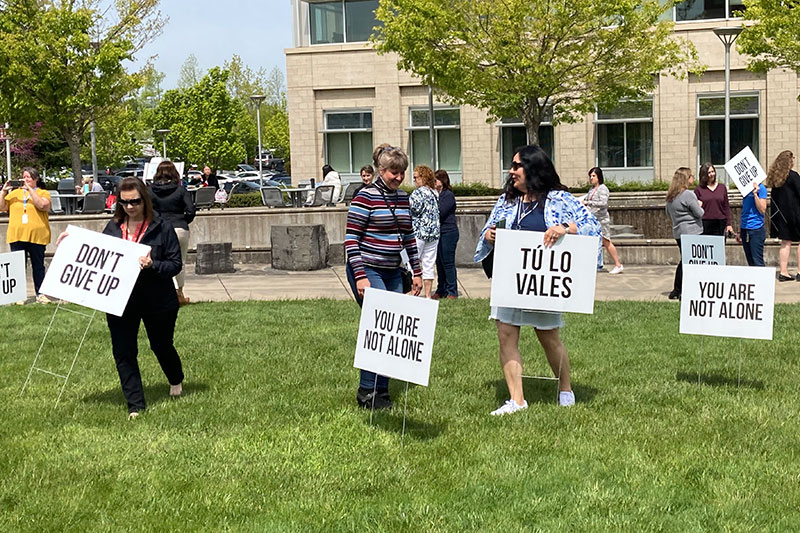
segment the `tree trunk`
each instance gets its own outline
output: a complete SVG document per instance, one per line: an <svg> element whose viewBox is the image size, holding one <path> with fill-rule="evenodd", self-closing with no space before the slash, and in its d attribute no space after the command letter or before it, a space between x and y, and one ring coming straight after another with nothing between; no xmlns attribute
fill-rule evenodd
<svg viewBox="0 0 800 533"><path fill-rule="evenodd" d="M523 123L526 129L527 136L527 140L530 145L539 145L539 137L538 133L542 118L542 111L537 101L525 101L522 112L522 117Z"/></svg>
<svg viewBox="0 0 800 533"><path fill-rule="evenodd" d="M64 133L64 136L70 150L71 164L72 172L73 170L74 185L77 186L81 185L82 181L82 174L80 154L81 148L81 137L79 133L72 131Z"/></svg>

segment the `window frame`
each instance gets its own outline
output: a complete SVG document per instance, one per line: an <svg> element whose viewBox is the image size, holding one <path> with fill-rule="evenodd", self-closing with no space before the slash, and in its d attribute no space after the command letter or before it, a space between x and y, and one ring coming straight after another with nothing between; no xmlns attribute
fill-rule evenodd
<svg viewBox="0 0 800 533"><path fill-rule="evenodd" d="M725 0L725 10L726 16L719 18L698 19L686 20L677 20L677 5L673 6L670 20L676 24L681 24L704 23L743 20L742 17L734 17L727 15L730 11L730 6L731 0Z"/></svg>
<svg viewBox="0 0 800 533"><path fill-rule="evenodd" d="M513 128L518 127L525 128L523 120L517 117L511 118L504 118L495 123L495 125L498 129L499 148L498 159L498 164L500 168L500 178L502 184L510 169L503 167L503 128ZM540 130L543 126L553 128L553 156L551 159L555 160L556 148L556 143L555 128L552 122L552 119L548 120L543 120L540 124ZM527 130L526 133L526 142L530 142L527 139Z"/></svg>
<svg viewBox="0 0 800 533"><path fill-rule="evenodd" d="M598 118L599 112L596 108L594 115L595 143L595 165L600 167L599 154L599 131L598 126L604 124L623 124L623 166L603 166L603 169L614 170L645 169L655 170L655 131L652 132L651 150L654 152L651 155L652 164L644 166L628 166L628 132L627 123L647 123L654 124L655 104L653 96L650 96L645 98L632 100L628 99L619 100L619 103L630 102L650 102L651 106L651 114L650 118L643 117L625 118Z"/></svg>
<svg viewBox="0 0 800 533"><path fill-rule="evenodd" d="M720 115L700 115L700 101L703 99L715 99L720 98L724 100L725 96L725 92L713 91L713 92L696 93L696 114L695 118L696 126L696 143L697 147L696 154L697 160L696 167L699 168L701 164L701 141L700 136L701 134L700 121L725 120L724 113ZM758 148L753 152L758 160L761 149L761 134L760 130L761 124L761 91L738 91L730 93L730 98L751 97L756 97L756 105L757 113L730 114L730 120L749 119L756 119L758 122L756 130L758 137Z"/></svg>
<svg viewBox="0 0 800 533"><path fill-rule="evenodd" d="M460 166L459 170L448 170L449 173L463 174L463 146L461 142L461 106L456 106L438 105L433 108L433 117L429 117L429 121L433 120L435 133L440 130L459 130L459 138L460 152L459 156ZM409 153L411 162L415 165L423 164L429 165L431 161L421 162L415 160L414 149L413 132L420 131L429 131L429 125L419 126L413 126L413 112L418 111L423 111L427 113L429 110L428 106L408 106L408 126L407 128L409 140ZM459 120L457 125L435 125L435 117L437 111L454 111L458 111ZM434 137L436 145L436 167L441 169L439 143L439 137L437 133Z"/></svg>
<svg viewBox="0 0 800 533"><path fill-rule="evenodd" d="M323 127L319 132L323 134L323 158L326 163L330 162L328 146L328 134L335 134L348 133L348 150L349 170L336 169L341 175L348 174L358 174L358 169L354 170L353 161L353 139L352 135L355 133L373 133L373 127L349 128L328 128L328 117L332 115L338 115L358 113L369 113L371 122L374 116L374 112L372 108L360 108L349 108L341 109L323 110Z"/></svg>
<svg viewBox="0 0 800 533"><path fill-rule="evenodd" d="M347 28L347 10L345 5L348 0L304 0L306 12L306 19L308 22L308 40L309 46L325 46L358 43L364 43L369 42L369 39L365 40L349 40ZM313 43L313 35L311 9L311 4L325 4L323 3L336 4L341 4L342 20L342 31L343 39L341 42L321 43ZM376 23L379 20L375 19Z"/></svg>

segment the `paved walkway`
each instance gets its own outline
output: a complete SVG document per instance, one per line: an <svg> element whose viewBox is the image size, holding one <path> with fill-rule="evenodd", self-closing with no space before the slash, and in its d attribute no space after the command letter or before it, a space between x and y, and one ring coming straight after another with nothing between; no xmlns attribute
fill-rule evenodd
<svg viewBox="0 0 800 533"><path fill-rule="evenodd" d="M298 299L317 298L348 299L352 297L345 275L345 268L341 266L310 272L293 272L273 270L270 265L258 264L236 265L236 273L213 275L196 275L191 268L186 277L185 293L193 302L210 301ZM673 282L675 266L632 266L625 267L623 274L611 276L606 270L597 276L596 300L618 300L666 301ZM480 268L459 268L458 273L461 297L474 298L489 298L490 284ZM780 283L776 282L776 303L789 303L800 302L800 282L788 282Z"/></svg>

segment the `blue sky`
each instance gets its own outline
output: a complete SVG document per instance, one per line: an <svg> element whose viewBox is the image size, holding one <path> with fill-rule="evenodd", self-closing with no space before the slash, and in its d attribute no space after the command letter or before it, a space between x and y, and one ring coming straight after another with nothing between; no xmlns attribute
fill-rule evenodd
<svg viewBox="0 0 800 533"><path fill-rule="evenodd" d="M247 66L254 70L263 67L268 71L277 66L285 73L285 62L284 49L291 46L291 1L286 0L161 0L161 13L170 18L162 34L143 48L136 56L136 66L144 64L147 58L155 55L154 66L166 75L161 89L175 88L181 66L191 53L197 57L200 68L204 70L221 65L235 54L239 55Z"/></svg>

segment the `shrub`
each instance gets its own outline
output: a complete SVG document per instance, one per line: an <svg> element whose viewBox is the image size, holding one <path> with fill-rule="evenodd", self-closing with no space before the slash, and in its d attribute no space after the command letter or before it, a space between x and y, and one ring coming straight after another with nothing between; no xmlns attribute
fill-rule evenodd
<svg viewBox="0 0 800 533"><path fill-rule="evenodd" d="M233 194L227 203L227 207L255 207L262 206L261 194L258 192L249 192L251 193Z"/></svg>

